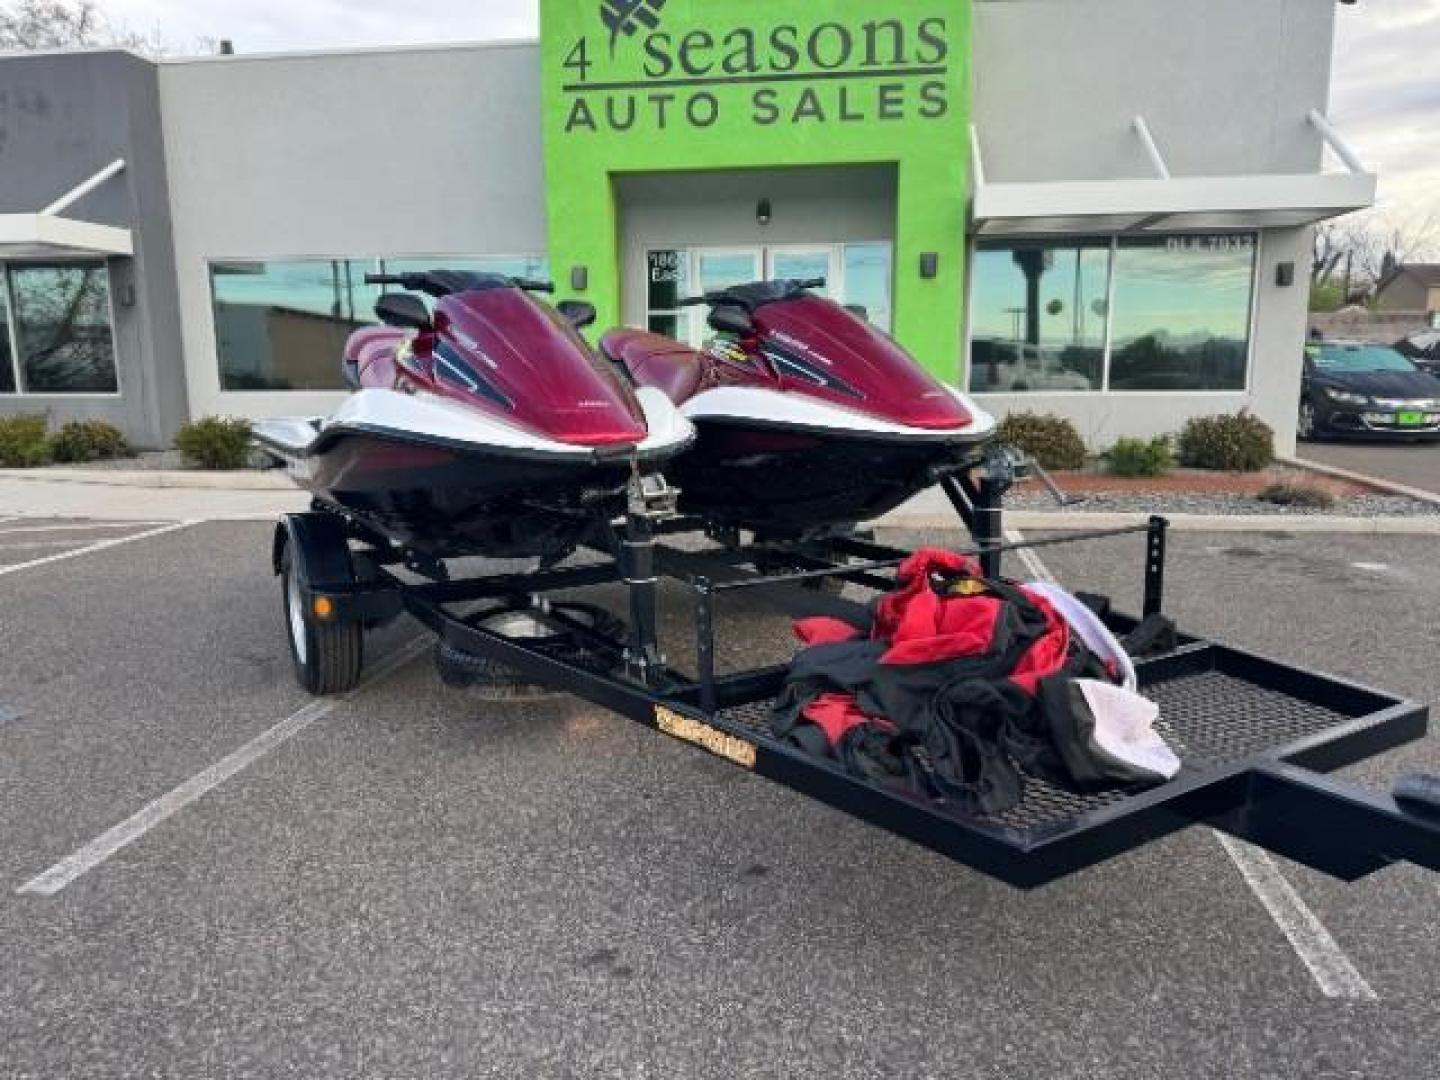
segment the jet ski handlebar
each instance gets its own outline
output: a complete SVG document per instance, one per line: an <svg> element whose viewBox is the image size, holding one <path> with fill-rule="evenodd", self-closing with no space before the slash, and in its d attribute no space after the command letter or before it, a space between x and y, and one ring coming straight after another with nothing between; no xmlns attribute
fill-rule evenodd
<svg viewBox="0 0 1440 1080"><path fill-rule="evenodd" d="M792 297L804 290L823 288L828 284L825 276L807 279L787 279L734 286L679 300L676 307L713 306L724 305L757 306L761 303Z"/></svg>
<svg viewBox="0 0 1440 1080"><path fill-rule="evenodd" d="M408 291L420 292L438 298L460 292L510 287L530 292L554 293L555 287L552 282L495 274L440 270L400 273L366 273L363 280L368 285L397 286Z"/></svg>

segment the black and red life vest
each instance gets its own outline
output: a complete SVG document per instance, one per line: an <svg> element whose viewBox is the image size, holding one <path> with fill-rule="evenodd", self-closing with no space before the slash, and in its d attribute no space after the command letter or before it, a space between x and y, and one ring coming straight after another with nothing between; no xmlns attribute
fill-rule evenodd
<svg viewBox="0 0 1440 1080"><path fill-rule="evenodd" d="M898 588L875 602L867 627L830 617L801 620L794 628L804 647L796 656L772 716L772 730L811 752L838 759L852 773L942 799L969 814L997 814L1021 801L1025 772L1071 786L1157 778L1122 775L1108 762L1090 762L1085 717L1063 715L1080 696L1062 693L1058 680L1091 679L1120 682L1118 671L1097 659L1047 599L1011 582L985 578L976 559L936 549L920 549L898 569Z"/></svg>

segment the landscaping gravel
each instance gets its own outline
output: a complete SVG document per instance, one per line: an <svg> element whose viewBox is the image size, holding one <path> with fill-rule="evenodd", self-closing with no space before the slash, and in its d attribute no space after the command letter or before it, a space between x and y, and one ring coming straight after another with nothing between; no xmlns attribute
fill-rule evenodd
<svg viewBox="0 0 1440 1080"><path fill-rule="evenodd" d="M70 464L58 464L53 467L62 468L116 470L177 470L186 468L178 451L174 450L153 452L142 452L133 457L128 457Z"/></svg>
<svg viewBox="0 0 1440 1080"><path fill-rule="evenodd" d="M176 471L185 470L194 471L193 467L187 464L178 450L171 449L164 451L144 451L133 457L120 458L72 464L56 464L54 468L62 468L139 471ZM266 459L257 452L255 458L247 468L253 469L258 468Z"/></svg>
<svg viewBox="0 0 1440 1080"><path fill-rule="evenodd" d="M1402 496L1380 495L1361 495L1337 500L1333 506L1324 509L1280 506L1251 497L1225 494L1189 494L1128 492L1089 495L1069 508L1078 512L1104 513L1109 512L1249 516L1253 515L1374 517L1385 516L1426 516L1440 514L1440 506ZM1059 509L1052 497L1042 493L1011 493L1006 500L1007 508L1019 510L1052 511Z"/></svg>

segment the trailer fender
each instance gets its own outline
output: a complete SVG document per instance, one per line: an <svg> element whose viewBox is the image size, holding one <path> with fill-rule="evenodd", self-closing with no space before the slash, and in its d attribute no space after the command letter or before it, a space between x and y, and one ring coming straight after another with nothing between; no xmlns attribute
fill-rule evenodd
<svg viewBox="0 0 1440 1080"><path fill-rule="evenodd" d="M283 515L277 523L272 544L272 568L279 575L283 555L287 547L291 550L293 563L298 569L301 582L311 589L346 586L354 582L355 574L343 522L330 514L310 512Z"/></svg>

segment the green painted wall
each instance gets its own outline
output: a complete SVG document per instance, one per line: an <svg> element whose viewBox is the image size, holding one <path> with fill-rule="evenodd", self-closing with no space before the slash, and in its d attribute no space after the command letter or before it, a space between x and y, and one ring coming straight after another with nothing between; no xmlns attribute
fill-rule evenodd
<svg viewBox="0 0 1440 1080"><path fill-rule="evenodd" d="M624 173L894 162L898 169L894 297L896 335L929 369L949 379L959 379L967 221L971 0L541 0L541 39L550 257L557 280L567 286L572 267L588 268L586 296L600 311L599 326L620 321L619 236L613 177ZM938 276L922 278L921 255L938 253Z"/></svg>

